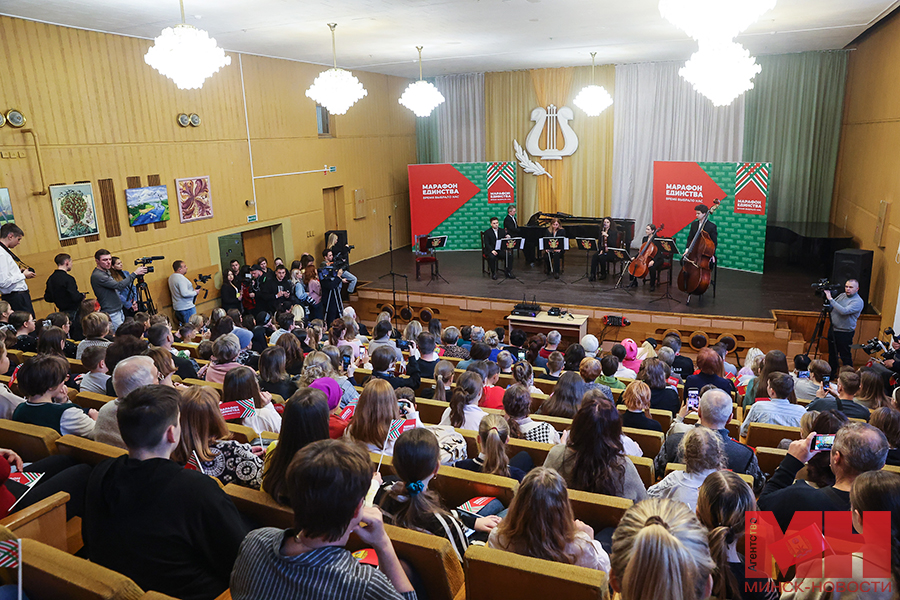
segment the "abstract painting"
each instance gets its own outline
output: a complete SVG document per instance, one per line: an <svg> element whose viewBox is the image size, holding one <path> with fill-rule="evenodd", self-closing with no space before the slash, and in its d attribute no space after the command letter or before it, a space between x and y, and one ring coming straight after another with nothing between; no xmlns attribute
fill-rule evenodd
<svg viewBox="0 0 900 600"><path fill-rule="evenodd" d="M168 195L166 186L145 187L129 189L125 191L129 222L130 226L136 226L170 220Z"/></svg>
<svg viewBox="0 0 900 600"><path fill-rule="evenodd" d="M176 192L178 197L180 221L184 223L202 219L211 218L213 214L211 200L209 176L176 179Z"/></svg>
<svg viewBox="0 0 900 600"><path fill-rule="evenodd" d="M97 235L99 231L91 183L50 186L50 195L60 242L61 241L81 237Z"/></svg>
<svg viewBox="0 0 900 600"><path fill-rule="evenodd" d="M7 188L0 188L0 226L9 223L15 223L9 192Z"/></svg>

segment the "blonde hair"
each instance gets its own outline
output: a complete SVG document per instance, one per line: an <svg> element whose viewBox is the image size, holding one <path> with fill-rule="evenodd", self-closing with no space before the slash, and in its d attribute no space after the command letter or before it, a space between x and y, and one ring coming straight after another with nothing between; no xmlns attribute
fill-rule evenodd
<svg viewBox="0 0 900 600"><path fill-rule="evenodd" d="M643 411L650 408L651 396L651 391L648 385L641 381L634 381L628 385L622 394L622 400L628 410L637 411Z"/></svg>
<svg viewBox="0 0 900 600"><path fill-rule="evenodd" d="M450 422L453 427L461 427L465 424L464 411L467 405L476 403L482 397L484 381L479 373L472 371L466 371L460 377L451 397L449 402L450 408Z"/></svg>
<svg viewBox="0 0 900 600"><path fill-rule="evenodd" d="M441 360L436 365L434 371L434 377L436 384L433 399L439 401L447 401L447 392L446 387L452 383L455 373L455 368L454 363L446 360Z"/></svg>
<svg viewBox="0 0 900 600"><path fill-rule="evenodd" d="M194 451L201 462L207 462L213 460L214 456L210 451L210 445L214 442L221 439L229 439L231 435L226 423L219 410L219 396L217 391L209 387L196 385L189 387L181 393L179 403L181 430L181 437L178 445L172 454L172 459L181 463L186 463Z"/></svg>
<svg viewBox="0 0 900 600"><path fill-rule="evenodd" d="M388 382L382 379L373 378L369 380L359 398L358 403L348 430L350 437L356 441L383 449L391 420L399 418L399 407L394 389Z"/></svg>
<svg viewBox="0 0 900 600"><path fill-rule="evenodd" d="M482 451L485 455L485 460L482 469L483 473L509 477L509 460L506 452L509 435L509 427L505 419L500 414L489 414L480 421L478 432Z"/></svg>
<svg viewBox="0 0 900 600"><path fill-rule="evenodd" d="M82 318L82 327L85 338L98 338L104 336L109 332L110 324L110 319L105 313L99 312L93 312Z"/></svg>
<svg viewBox="0 0 900 600"><path fill-rule="evenodd" d="M678 448L678 454L688 473L696 473L711 469L725 469L727 464L723 441L718 432L706 427L693 427L684 435Z"/></svg>
<svg viewBox="0 0 900 600"><path fill-rule="evenodd" d="M655 600L659 598L676 598L680 600L699 600L704 597L705 586L716 565L710 556L706 529L684 503L675 500L650 498L634 505L626 511L614 533L611 556L611 576L617 581L622 600Z"/></svg>
<svg viewBox="0 0 900 600"><path fill-rule="evenodd" d="M814 423L819 414L819 411L811 410L813 411L808 410L801 416L800 425L801 437L805 438L813 431Z"/></svg>

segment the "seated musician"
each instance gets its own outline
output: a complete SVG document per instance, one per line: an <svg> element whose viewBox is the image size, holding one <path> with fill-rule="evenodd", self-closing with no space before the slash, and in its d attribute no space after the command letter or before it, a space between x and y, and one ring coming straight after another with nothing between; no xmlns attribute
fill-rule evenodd
<svg viewBox="0 0 900 600"><path fill-rule="evenodd" d="M620 247L619 233L613 221L609 216L603 219L603 224L598 245L598 252L592 256L590 281L597 281L598 265L600 273L599 279L604 281L607 277L608 271L608 263L616 259L609 251L610 247L616 248Z"/></svg>
<svg viewBox="0 0 900 600"><path fill-rule="evenodd" d="M561 259L564 252L561 245L559 249L550 249L545 247L544 251L548 266L549 273L552 273L555 279L559 279L560 267ZM560 223L558 218L554 218L551 223L546 233L545 237L557 237L566 238L565 230L561 228Z"/></svg>
<svg viewBox="0 0 900 600"><path fill-rule="evenodd" d="M696 235L698 231L698 222L709 212L709 208L703 204L699 204L694 207L696 219L691 223L687 240L689 245ZM708 219L707 219L703 226L703 230L706 231L714 245L717 247L717 227L715 223ZM715 258L714 256L710 262L715 262Z"/></svg>
<svg viewBox="0 0 900 600"><path fill-rule="evenodd" d="M483 233L483 252L488 261L492 279L497 279L497 269L498 259L503 258L505 267L505 276L512 279L512 267L507 255L507 250L496 250L496 242L501 239L510 237L504 229L499 228L499 220L497 216L490 219L490 228Z"/></svg>
<svg viewBox="0 0 900 600"><path fill-rule="evenodd" d="M655 290L658 280L658 272L655 258L647 262L648 268L648 274L650 287L649 289L651 292ZM643 237L641 242L642 246L648 241L649 237L655 233L657 229L655 225L651 223L645 229L645 234ZM630 274L630 287L637 287L637 278ZM660 258L658 254L656 258Z"/></svg>

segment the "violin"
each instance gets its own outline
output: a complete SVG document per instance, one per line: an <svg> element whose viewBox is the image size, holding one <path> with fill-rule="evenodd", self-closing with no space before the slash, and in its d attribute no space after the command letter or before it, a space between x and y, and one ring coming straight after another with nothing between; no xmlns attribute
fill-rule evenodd
<svg viewBox="0 0 900 600"><path fill-rule="evenodd" d="M647 240L641 247L637 255L628 266L628 271L634 278L641 278L645 276L649 269L649 264L654 258L658 252L657 248L654 241L658 233L664 229L664 224L661 224L658 229L654 230Z"/></svg>
<svg viewBox="0 0 900 600"><path fill-rule="evenodd" d="M716 246L712 241L704 227L710 216L721 204L720 200L714 200L714 204L698 223L698 232L690 242L682 257L682 269L678 277L678 289L689 295L703 295L707 290L711 281L711 260L715 254Z"/></svg>

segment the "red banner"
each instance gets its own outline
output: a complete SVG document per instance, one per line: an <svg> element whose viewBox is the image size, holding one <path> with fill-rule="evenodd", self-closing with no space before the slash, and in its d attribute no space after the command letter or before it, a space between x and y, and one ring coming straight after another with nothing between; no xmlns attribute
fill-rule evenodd
<svg viewBox="0 0 900 600"><path fill-rule="evenodd" d="M235 401L222 403L219 406L221 414L225 420L241 419L244 411L244 408Z"/></svg>
<svg viewBox="0 0 900 600"><path fill-rule="evenodd" d="M408 169L410 193L411 227L413 237L430 233L467 202L481 191L478 187L451 165L447 164L437 164L433 165L409 165Z"/></svg>
<svg viewBox="0 0 900 600"><path fill-rule="evenodd" d="M711 207L714 200L723 200L727 195L696 162L662 162L658 161L654 163L653 186L653 222L658 225L664 223L667 231L674 233L688 226L695 217L694 207L699 203Z"/></svg>

